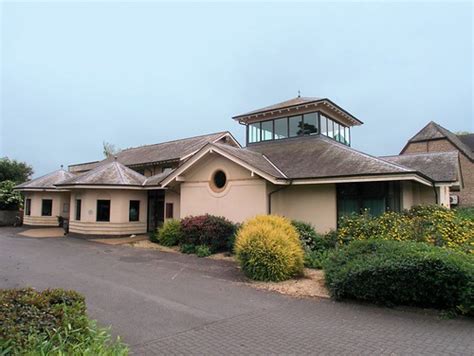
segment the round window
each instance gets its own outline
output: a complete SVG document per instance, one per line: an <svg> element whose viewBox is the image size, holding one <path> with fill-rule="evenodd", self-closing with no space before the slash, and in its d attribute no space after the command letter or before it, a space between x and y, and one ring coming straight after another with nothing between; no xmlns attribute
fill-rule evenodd
<svg viewBox="0 0 474 356"><path fill-rule="evenodd" d="M212 181L214 187L218 190L222 190L225 186L227 182L227 178L225 173L221 170L219 170L214 173Z"/></svg>

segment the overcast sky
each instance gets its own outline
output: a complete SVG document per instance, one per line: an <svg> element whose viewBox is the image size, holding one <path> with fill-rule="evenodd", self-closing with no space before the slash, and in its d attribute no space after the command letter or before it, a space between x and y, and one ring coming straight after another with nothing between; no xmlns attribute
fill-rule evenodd
<svg viewBox="0 0 474 356"><path fill-rule="evenodd" d="M231 120L231 116L295 97L300 89L303 96L328 97L363 121L364 125L353 129L353 147L375 155L397 154L408 139L432 119L453 131L463 130L474 131L473 102L473 6L471 2L457 3L380 4L376 3L296 4L292 3L238 4L204 4L116 3L110 1L101 3L24 3L4 2L1 9L1 100L0 155L25 161L33 165L36 176L55 170L61 165L101 159L103 140L123 148L225 130L230 131L244 144L244 128Z"/></svg>

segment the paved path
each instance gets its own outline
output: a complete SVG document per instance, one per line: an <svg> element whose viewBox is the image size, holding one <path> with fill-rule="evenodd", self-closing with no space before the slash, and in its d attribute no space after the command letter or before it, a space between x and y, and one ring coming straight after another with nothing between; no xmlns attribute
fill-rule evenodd
<svg viewBox="0 0 474 356"><path fill-rule="evenodd" d="M244 285L239 272L232 263L122 246L109 246L72 238L60 239L35 239L15 236L14 229L0 228L0 288L31 286L38 288L54 287L73 288L86 295L90 315L104 325L111 325L114 333L122 336L135 354L199 354L203 355L244 354L413 354L474 355L474 319L441 320L433 313L394 310L350 303L337 303L327 300L296 299L254 289Z"/></svg>

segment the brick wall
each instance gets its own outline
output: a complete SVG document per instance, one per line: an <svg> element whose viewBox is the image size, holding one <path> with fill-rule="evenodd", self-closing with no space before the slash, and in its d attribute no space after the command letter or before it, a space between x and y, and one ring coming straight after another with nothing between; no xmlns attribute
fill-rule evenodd
<svg viewBox="0 0 474 356"><path fill-rule="evenodd" d="M474 206L474 162L470 161L464 154L460 152L460 160L461 172L463 177L464 187L460 192L455 192L453 193L459 195L460 202L460 206ZM442 139L440 140L434 140L422 142L409 143L403 153L411 153L434 152L441 152L457 150L458 149L446 139Z"/></svg>

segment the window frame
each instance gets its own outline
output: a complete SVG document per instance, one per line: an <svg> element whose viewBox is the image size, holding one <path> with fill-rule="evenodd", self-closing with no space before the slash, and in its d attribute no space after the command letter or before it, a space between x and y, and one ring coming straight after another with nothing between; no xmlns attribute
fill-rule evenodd
<svg viewBox="0 0 474 356"><path fill-rule="evenodd" d="M48 217L48 216L52 216L53 206L53 199L42 199L41 212L41 216ZM50 202L50 209L49 214L46 214L45 211L45 202Z"/></svg>
<svg viewBox="0 0 474 356"><path fill-rule="evenodd" d="M350 147L351 145L351 133L350 127L345 125L323 113L320 111L312 111L294 115L275 118L246 124L246 132L247 144L254 144L263 142L267 142L304 136L322 135L325 136ZM306 122L305 117L314 114L316 115L316 132L306 133L304 127ZM290 136L290 123L293 118L300 118L299 123L303 125L297 129L303 133ZM276 128L277 119L280 122L286 122L286 137L277 137ZM271 134L272 138L264 139L263 128L262 130L263 124L271 121L272 130ZM252 135L253 129L256 130L254 138ZM339 134L343 131L343 135ZM254 139L252 142L250 138Z"/></svg>
<svg viewBox="0 0 474 356"><path fill-rule="evenodd" d="M110 222L111 202L111 200L103 199L98 199L96 205L96 222ZM108 214L107 219L99 219L99 206L100 202L108 202Z"/></svg>

